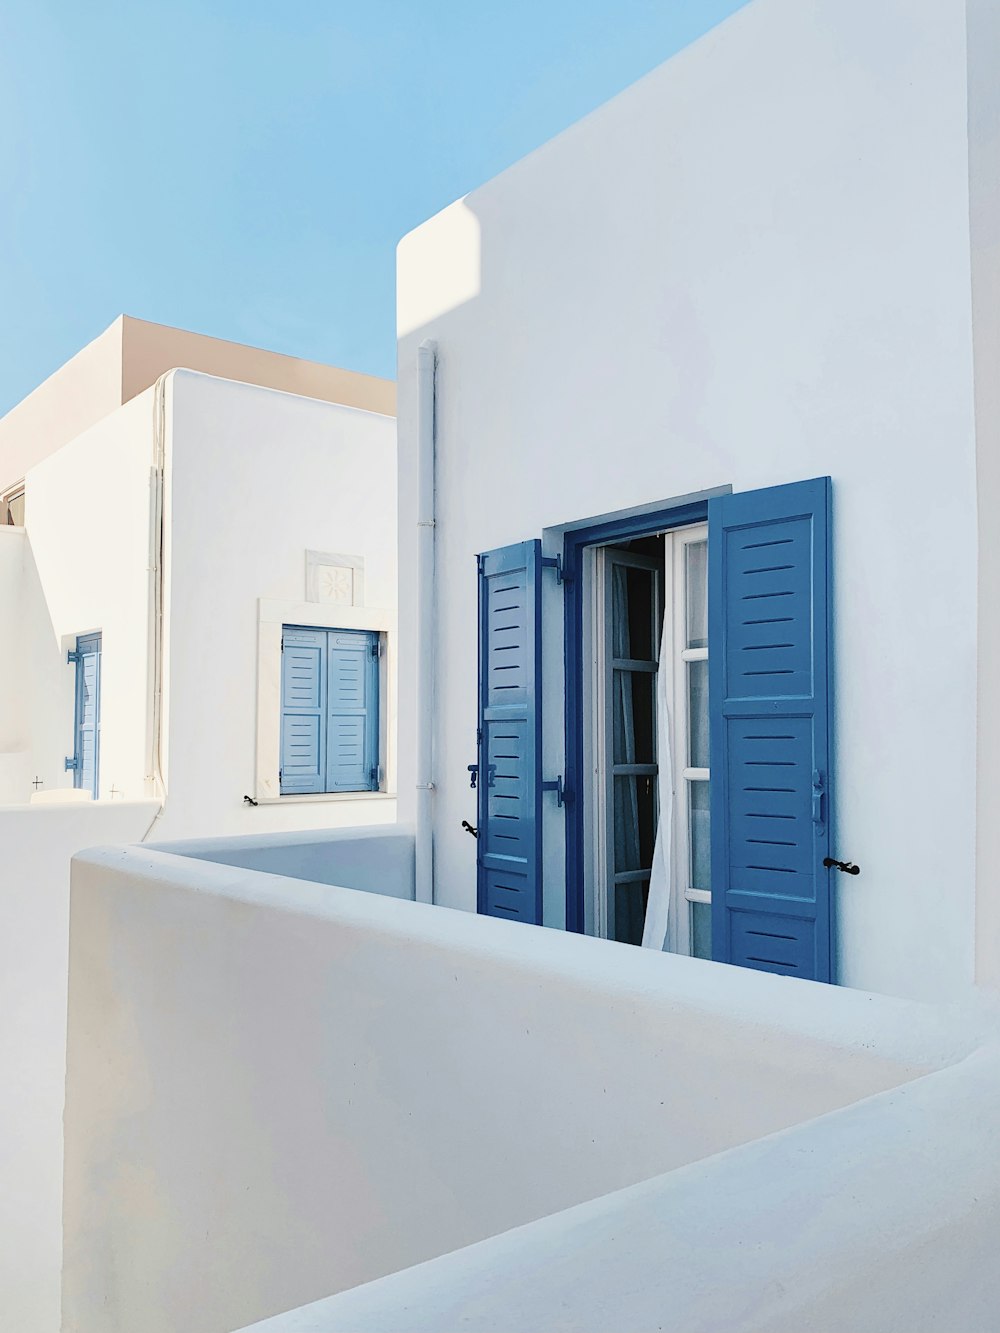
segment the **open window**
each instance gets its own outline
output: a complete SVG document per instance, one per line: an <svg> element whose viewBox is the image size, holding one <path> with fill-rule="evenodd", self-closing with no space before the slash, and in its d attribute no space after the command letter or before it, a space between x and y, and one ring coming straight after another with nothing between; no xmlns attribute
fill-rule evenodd
<svg viewBox="0 0 1000 1333"><path fill-rule="evenodd" d="M820 479L614 515L569 529L561 556L544 556L536 539L479 556L479 718L477 763L479 909L486 913L541 924L545 868L558 862L542 846L543 795L552 792L565 817L566 927L623 942L817 980L833 978L830 875L831 727L830 479ZM543 570L552 570L564 596L566 773L546 775L541 714L543 608L554 605L542 592Z"/></svg>
<svg viewBox="0 0 1000 1333"><path fill-rule="evenodd" d="M25 483L22 481L2 494L0 498L0 526L24 526L25 518Z"/></svg>

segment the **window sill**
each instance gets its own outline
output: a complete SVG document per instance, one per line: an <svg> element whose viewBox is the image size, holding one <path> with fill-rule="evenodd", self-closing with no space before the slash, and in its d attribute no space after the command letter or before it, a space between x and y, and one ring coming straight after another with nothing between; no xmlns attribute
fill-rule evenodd
<svg viewBox="0 0 1000 1333"><path fill-rule="evenodd" d="M263 806L328 803L382 801L397 800L396 792L368 791L356 792L301 794L291 794L275 797L256 797L256 805Z"/></svg>

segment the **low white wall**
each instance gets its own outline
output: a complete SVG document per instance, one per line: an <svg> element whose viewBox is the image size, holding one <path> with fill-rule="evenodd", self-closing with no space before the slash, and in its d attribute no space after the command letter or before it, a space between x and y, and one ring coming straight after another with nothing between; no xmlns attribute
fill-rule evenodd
<svg viewBox="0 0 1000 1333"><path fill-rule="evenodd" d="M994 1045L957 1065L808 1123L302 1309L254 1325L251 1333L433 1333L460 1328L468 1333L606 1333L610 1329L649 1333L994 1333L1000 1301L1000 1272L994 1258L1000 1238L1000 1159L995 1150L995 1125L1000 1114L1000 1048Z"/></svg>
<svg viewBox="0 0 1000 1333"><path fill-rule="evenodd" d="M229 1329L352 1286L776 1131L896 1085L966 1050L929 1010L874 997L249 871L144 849L88 852L74 861L67 1090L64 1309L65 1333Z"/></svg>
<svg viewBox="0 0 1000 1333"><path fill-rule="evenodd" d="M149 844L150 849L235 867L410 900L414 899L414 839L411 831L397 828L351 829L282 833Z"/></svg>
<svg viewBox="0 0 1000 1333"><path fill-rule="evenodd" d="M16 808L0 808L0 1070L4 1079L0 1105L0 1328L21 1333L56 1333L59 1327L62 1214L62 1119L65 1069L70 857L82 848L98 843L138 841L157 810L154 802Z"/></svg>
<svg viewBox="0 0 1000 1333"><path fill-rule="evenodd" d="M392 822L396 803L384 795L280 800L249 806L242 799L257 792L258 615L261 598L276 615L276 603L286 603L291 623L306 599L306 552L310 550L363 557L365 606L394 612L396 605L396 446L394 418L179 369L167 379L167 735L166 756L168 799L156 838L209 836ZM329 627L355 623L356 609L312 603L308 610L324 614ZM269 668L280 672L280 656ZM273 644L280 654L280 631Z"/></svg>

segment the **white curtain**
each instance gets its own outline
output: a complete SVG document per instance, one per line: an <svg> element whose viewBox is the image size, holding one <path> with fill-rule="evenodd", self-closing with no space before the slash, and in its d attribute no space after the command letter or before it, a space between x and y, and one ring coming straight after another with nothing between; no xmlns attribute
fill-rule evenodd
<svg viewBox="0 0 1000 1333"><path fill-rule="evenodd" d="M664 616L656 680L656 735L658 771L658 799L659 809L642 942L643 947L661 950L673 947L672 936L676 935L676 908L672 906L674 887L672 883L674 779L671 738L669 657L672 647L672 636L668 631L668 620Z"/></svg>

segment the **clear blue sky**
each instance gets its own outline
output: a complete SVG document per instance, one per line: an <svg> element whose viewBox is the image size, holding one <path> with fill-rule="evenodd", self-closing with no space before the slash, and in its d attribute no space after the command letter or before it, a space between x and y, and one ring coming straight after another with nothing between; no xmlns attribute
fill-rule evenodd
<svg viewBox="0 0 1000 1333"><path fill-rule="evenodd" d="M381 375L394 375L394 249L399 236L588 112L745 3L741 0L398 0L175 0L168 6L156 0L1 0L0 28L0 413L5 411L122 312Z"/></svg>

